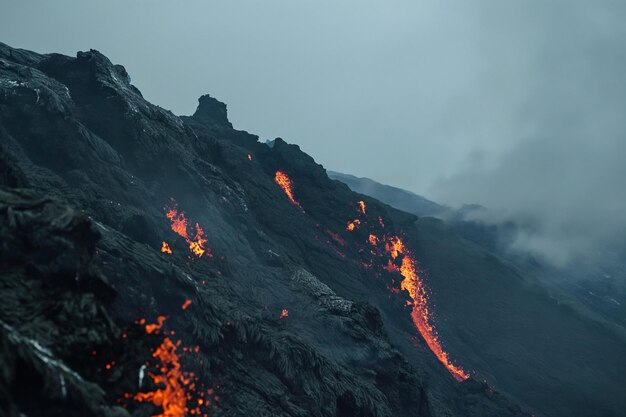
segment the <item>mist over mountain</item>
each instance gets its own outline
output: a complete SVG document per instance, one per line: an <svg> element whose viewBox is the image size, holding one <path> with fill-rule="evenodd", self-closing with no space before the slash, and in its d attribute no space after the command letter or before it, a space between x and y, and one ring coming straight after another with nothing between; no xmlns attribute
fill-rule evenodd
<svg viewBox="0 0 626 417"><path fill-rule="evenodd" d="M606 253L623 253L626 236L626 192L622 182L626 175L623 157L626 153L626 143L617 129L607 135L603 130L583 136L580 132L564 131L558 133L558 140L553 137L530 140L506 155L491 168L482 167L478 164L463 174L444 180L439 184L440 196L456 203L478 201L492 210L468 213L468 219L484 222L490 224L511 221L520 224L519 233L511 244L513 248L523 251L527 251L561 266L578 258L599 259ZM562 141L560 137L567 137L568 141Z"/></svg>
<svg viewBox="0 0 626 417"><path fill-rule="evenodd" d="M495 134L504 147L478 147L460 163L457 172L442 176L423 191L434 200L455 206L476 202L491 209L487 212L475 212L475 219L488 223L511 221L521 225L512 246L521 251L528 251L560 266L582 258L599 261L605 256L624 251L626 239L626 188L622 185L626 174L624 159L626 152L626 119L622 116L626 111L626 57L621 46L626 40L626 28L620 23L626 16L626 5L614 2L559 2L543 3L534 14L520 13L516 24L532 26L533 36L520 35L520 43L511 43L509 39L495 36L487 40L488 47L499 51L507 49L523 57L518 68L523 79L516 79L515 86L525 89L516 108L508 113L506 128Z"/></svg>

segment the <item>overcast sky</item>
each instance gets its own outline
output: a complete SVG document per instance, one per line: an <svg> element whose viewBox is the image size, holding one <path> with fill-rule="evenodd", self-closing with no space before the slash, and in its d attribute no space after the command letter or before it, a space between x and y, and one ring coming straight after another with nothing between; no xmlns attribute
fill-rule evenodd
<svg viewBox="0 0 626 417"><path fill-rule="evenodd" d="M127 68L133 81L147 99L178 114L193 114L199 95L208 93L226 103L234 126L259 135L262 140L279 136L298 145L327 168L399 186L448 204L473 202L530 215L542 214L551 227L570 230L582 218L588 229L600 227L610 231L626 229L626 40L626 1L592 0L424 0L99 0L0 0L0 42L37 51L75 54L77 50L97 49Z"/></svg>

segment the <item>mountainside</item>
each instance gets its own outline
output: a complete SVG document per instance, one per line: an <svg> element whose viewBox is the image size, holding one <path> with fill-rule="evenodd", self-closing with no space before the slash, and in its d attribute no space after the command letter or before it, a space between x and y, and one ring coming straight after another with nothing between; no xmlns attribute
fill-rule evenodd
<svg viewBox="0 0 626 417"><path fill-rule="evenodd" d="M520 403L533 405L536 412L551 415L625 415L626 401L621 393L626 391L626 317L623 312L626 307L624 262L606 257L592 263L580 260L566 267L558 268L507 249L507 241L514 239L518 226L514 223L488 224L465 220L465 211L488 211L484 207L468 205L456 210L443 208L438 213L445 221L432 218L421 218L415 223L418 242L416 254L429 279L438 318L455 322L455 329L446 333L444 338L450 347L465 354L465 362L498 388L514 395ZM335 177L355 189L359 188L383 202L412 213L424 212L422 202L407 191L341 174Z"/></svg>
<svg viewBox="0 0 626 417"><path fill-rule="evenodd" d="M277 138L272 148L258 142L258 137L231 128L224 105L204 95L194 116L180 118L145 101L124 70L96 51L81 52L74 58L56 54L44 55L0 46L0 158L2 263L1 287L3 304L0 310L2 361L0 409L5 416L154 415L163 410L167 416L197 415L374 416L522 415L518 408L485 384L470 379L459 384L432 354L412 324L399 267L383 270L404 258L402 253L389 257L383 242L374 249L358 235L346 230L346 222L358 219L381 237L396 235L416 219L367 198L367 214L360 211L359 196L326 176L325 170L297 148Z"/></svg>
<svg viewBox="0 0 626 417"><path fill-rule="evenodd" d="M350 190L347 186L328 177L325 170L296 146L277 138L271 147L258 141L258 137L231 127L224 103L203 95L194 116L179 117L145 101L124 70L96 51L79 52L75 58L56 54L43 55L0 45L0 295L4 301L0 306L0 416L185 416L523 416L523 409L542 415L619 415L624 411L625 345L611 333L570 315L519 275L516 269L449 231L437 221L422 219Z"/></svg>

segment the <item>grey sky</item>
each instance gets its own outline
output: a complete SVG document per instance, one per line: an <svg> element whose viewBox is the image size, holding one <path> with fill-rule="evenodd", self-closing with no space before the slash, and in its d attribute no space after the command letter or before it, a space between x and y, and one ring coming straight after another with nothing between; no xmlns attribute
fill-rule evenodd
<svg viewBox="0 0 626 417"><path fill-rule="evenodd" d="M78 50L97 49L124 66L147 99L179 114L193 113L199 95L208 93L227 103L232 124L267 139L279 136L298 145L329 169L368 177L449 203L475 202L521 214L544 215L551 228L571 228L581 216L595 227L599 217L611 216L611 221L601 226L609 231L626 224L625 164L626 150L626 1L583 0L468 1L366 0L100 0L0 0L0 42L43 52L55 51L73 55Z"/></svg>

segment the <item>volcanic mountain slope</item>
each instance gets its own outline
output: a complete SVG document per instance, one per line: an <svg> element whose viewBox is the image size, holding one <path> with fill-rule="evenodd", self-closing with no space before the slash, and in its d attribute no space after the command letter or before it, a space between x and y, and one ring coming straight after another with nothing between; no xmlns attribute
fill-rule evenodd
<svg viewBox="0 0 626 417"><path fill-rule="evenodd" d="M401 231L413 231L415 217L350 191L344 184L328 179L324 169L296 147L277 138L270 148L248 133L233 129L226 116L226 106L204 95L193 117L179 117L147 102L130 82L126 71L96 51L79 52L75 58L56 54L42 55L0 44L0 292L0 415L15 416L283 415L293 416L523 416L519 408L487 385L471 378L459 383L428 347L442 347L430 337L428 345L415 328L411 314L419 305L419 281L406 279L414 264L410 255L419 251L417 238ZM465 352L450 350L448 368L464 366Z"/></svg>
<svg viewBox="0 0 626 417"><path fill-rule="evenodd" d="M511 253L502 242L516 233L514 224L487 225L463 220L463 211L483 208L466 206L459 211L449 210L444 217L446 221L423 217L416 222L412 233L416 238L416 255L427 275L437 316L448 325L440 327L448 347L464 354L464 364L477 371L499 390L512 394L521 404L526 404L540 414L593 416L626 415L626 336L624 308L619 302L624 286L624 264L607 259L594 265L580 261L566 268L557 268L530 258ZM355 177L340 175L334 177L391 205L415 213L422 211L421 201L414 201L411 193Z"/></svg>

